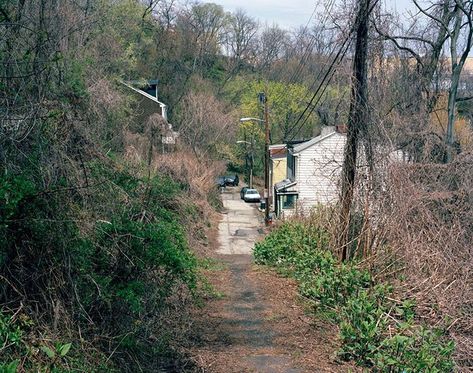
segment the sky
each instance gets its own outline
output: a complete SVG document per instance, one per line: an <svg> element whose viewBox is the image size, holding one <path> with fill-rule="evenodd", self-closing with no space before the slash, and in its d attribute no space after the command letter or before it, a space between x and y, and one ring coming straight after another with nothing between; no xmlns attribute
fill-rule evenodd
<svg viewBox="0 0 473 373"><path fill-rule="evenodd" d="M293 29L302 25L306 25L317 3L324 3L324 1L310 0L208 0L223 6L225 10L232 11L238 8L242 8L249 14L258 19L263 23L267 23L271 25L275 23L286 29ZM383 0L388 7L396 9L401 13L412 7L412 0Z"/></svg>

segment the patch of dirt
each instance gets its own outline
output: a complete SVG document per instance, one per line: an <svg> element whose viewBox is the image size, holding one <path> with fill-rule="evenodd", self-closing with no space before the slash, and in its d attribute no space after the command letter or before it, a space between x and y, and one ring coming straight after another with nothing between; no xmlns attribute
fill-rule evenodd
<svg viewBox="0 0 473 373"><path fill-rule="evenodd" d="M207 271L206 275L220 296L210 300L202 309L196 311L191 353L196 364L201 372L280 372L289 373L312 372L345 372L358 370L351 365L341 364L334 359L337 346L335 328L306 315L298 294L296 284L289 279L278 276L274 271L254 265L250 256L246 255L215 256L223 265L219 269Z"/></svg>
<svg viewBox="0 0 473 373"><path fill-rule="evenodd" d="M306 312L307 307L299 296L296 281L280 276L273 270L260 266L253 265L252 269L249 274L262 290L264 303L271 305L266 323L279 332L274 342L286 351L290 351L292 357L298 366L303 367L304 372L356 372L361 370L354 365L341 362L335 357L339 346L336 327L327 322L315 318Z"/></svg>

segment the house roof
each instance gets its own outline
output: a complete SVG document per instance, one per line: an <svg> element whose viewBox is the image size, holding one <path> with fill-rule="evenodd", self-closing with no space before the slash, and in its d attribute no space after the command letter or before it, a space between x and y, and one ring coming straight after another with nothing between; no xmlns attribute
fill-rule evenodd
<svg viewBox="0 0 473 373"><path fill-rule="evenodd" d="M300 144L293 146L292 151L293 154L296 154L314 145L323 141L328 138L333 136L336 134L342 135L337 132L338 131L334 131L327 134L321 135L320 135L310 140Z"/></svg>
<svg viewBox="0 0 473 373"><path fill-rule="evenodd" d="M270 157L273 159L280 158L284 158L286 157L287 149L287 145L285 144L276 144L274 145L270 145L269 147Z"/></svg>
<svg viewBox="0 0 473 373"><path fill-rule="evenodd" d="M275 188L278 192L286 189L297 184L297 182L289 179L285 179L275 184L274 185Z"/></svg>
<svg viewBox="0 0 473 373"><path fill-rule="evenodd" d="M153 101L157 103L162 107L166 107L167 105L161 102L155 97L147 93L140 89L136 88L129 84L125 82L122 82L124 85L136 92Z"/></svg>

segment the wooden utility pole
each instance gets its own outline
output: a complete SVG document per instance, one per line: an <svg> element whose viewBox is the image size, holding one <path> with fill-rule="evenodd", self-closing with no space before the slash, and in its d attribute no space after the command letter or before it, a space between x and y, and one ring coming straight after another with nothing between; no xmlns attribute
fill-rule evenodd
<svg viewBox="0 0 473 373"><path fill-rule="evenodd" d="M356 39L355 52L353 66L353 76L350 108L348 122L347 142L346 144L342 174L341 201L337 242L339 250L339 256L341 261L346 260L349 254L348 251L349 237L350 215L353 197L356 173L357 153L360 135L364 133L364 127L368 125L369 117L367 107L367 63L368 41L369 17L372 4L372 0L358 0L358 10L355 27L356 33Z"/></svg>
<svg viewBox="0 0 473 373"><path fill-rule="evenodd" d="M265 156L264 160L265 160L264 164L265 170L264 177L265 185L264 189L265 209L265 223L267 226L270 222L269 213L270 208L269 203L270 199L269 198L269 174L270 156L269 152L270 132L269 125L268 102L267 97L263 92L264 108L264 114L265 136Z"/></svg>

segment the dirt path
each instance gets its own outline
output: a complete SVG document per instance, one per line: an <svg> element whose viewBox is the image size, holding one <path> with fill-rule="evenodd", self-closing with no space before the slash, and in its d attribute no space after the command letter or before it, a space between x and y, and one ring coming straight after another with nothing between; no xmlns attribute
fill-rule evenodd
<svg viewBox="0 0 473 373"><path fill-rule="evenodd" d="M336 364L330 356L336 349L333 330L322 324L314 325L310 318L306 316L297 296L296 285L289 280L278 276L272 272L254 265L251 254L255 241L262 238L261 216L254 205L244 203L236 190L229 190L222 195L226 212L222 217L219 227L218 237L219 247L215 255L219 269L207 272L212 284L222 296L209 302L197 317L195 328L196 341L191 353L203 372L283 372L288 373L311 372L347 372L349 367Z"/></svg>

